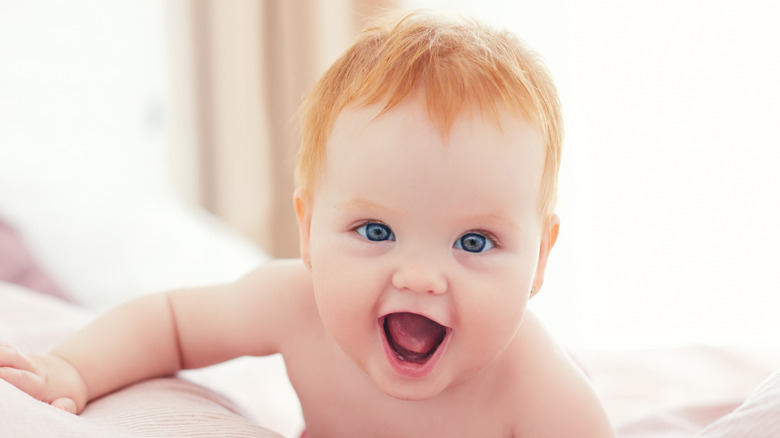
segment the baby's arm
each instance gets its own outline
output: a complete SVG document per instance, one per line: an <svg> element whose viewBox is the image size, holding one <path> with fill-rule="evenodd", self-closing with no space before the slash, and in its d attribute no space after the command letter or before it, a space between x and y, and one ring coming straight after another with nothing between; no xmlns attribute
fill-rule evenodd
<svg viewBox="0 0 780 438"><path fill-rule="evenodd" d="M170 374L178 370L177 344L168 295L158 294L133 300L105 314L58 346L49 354L39 355L25 354L7 345L0 354L0 377L6 380L33 396L68 411L76 413L81 412L88 401L133 382L155 376Z"/></svg>
<svg viewBox="0 0 780 438"><path fill-rule="evenodd" d="M177 291L147 296L128 302L105 314L45 355L25 354L9 346L0 346L0 377L40 400L74 413L81 412L88 401L140 380L173 374L181 369L202 367L243 355L264 355L276 352L276 334L284 311L279 307L286 301L278 298L286 279L274 277L274 262L260 268L235 284ZM289 267L278 270L283 274L291 272Z"/></svg>

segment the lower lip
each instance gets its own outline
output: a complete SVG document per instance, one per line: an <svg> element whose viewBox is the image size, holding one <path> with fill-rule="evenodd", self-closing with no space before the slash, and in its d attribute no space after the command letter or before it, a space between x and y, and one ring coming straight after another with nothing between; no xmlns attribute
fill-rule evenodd
<svg viewBox="0 0 780 438"><path fill-rule="evenodd" d="M379 334L382 342L387 360L395 372L405 377L416 379L423 378L429 375L437 365L444 353L449 343L451 329L447 327L445 337L432 356L426 362L421 364L404 361L400 359L390 345L384 330L384 318L380 318L378 321Z"/></svg>

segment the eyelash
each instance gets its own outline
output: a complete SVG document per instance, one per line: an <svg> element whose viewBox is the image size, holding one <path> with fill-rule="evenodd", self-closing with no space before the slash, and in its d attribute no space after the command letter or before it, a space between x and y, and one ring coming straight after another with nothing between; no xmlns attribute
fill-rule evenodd
<svg viewBox="0 0 780 438"><path fill-rule="evenodd" d="M390 240L393 241L395 240L395 236L391 228L385 224L380 221L372 220L366 220L353 227L352 231L360 235L364 239L370 241L378 242ZM383 239L378 239L376 240L369 238L367 229L361 232L361 229L369 225L375 225L379 227L383 228L387 230L388 234L387 238Z"/></svg>
<svg viewBox="0 0 780 438"><path fill-rule="evenodd" d="M492 233L482 230L471 230L464 233L458 237L453 245L453 247L472 253L477 254L488 251L492 249L499 248L501 246L496 238ZM461 240L470 235L477 235L485 239L486 244L491 246L484 251L484 247L480 248L480 251L470 251L464 248Z"/></svg>
<svg viewBox="0 0 780 438"><path fill-rule="evenodd" d="M494 245L494 247L498 248L502 246L499 241L497 237L492 233L488 231L479 229L478 230L474 230L464 233L464 235L471 233L475 233L483 235L486 238Z"/></svg>

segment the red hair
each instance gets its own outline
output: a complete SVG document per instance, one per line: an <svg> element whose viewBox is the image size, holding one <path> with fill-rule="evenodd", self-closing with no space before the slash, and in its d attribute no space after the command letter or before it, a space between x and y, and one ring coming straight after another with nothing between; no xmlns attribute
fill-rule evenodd
<svg viewBox="0 0 780 438"><path fill-rule="evenodd" d="M296 172L297 183L306 197L310 195L325 156L326 143L338 115L347 105L354 103L367 105L385 101L385 112L418 89L423 95L432 121L445 139L456 117L464 111L476 108L498 120L500 107L522 116L538 129L547 150L540 197L540 215L546 221L554 211L557 195L557 180L562 142L562 123L557 93L549 72L538 56L511 33L491 29L475 21L438 15L429 12L415 11L395 20L382 19L362 32L352 46L330 67L304 101L302 108L301 145Z"/></svg>

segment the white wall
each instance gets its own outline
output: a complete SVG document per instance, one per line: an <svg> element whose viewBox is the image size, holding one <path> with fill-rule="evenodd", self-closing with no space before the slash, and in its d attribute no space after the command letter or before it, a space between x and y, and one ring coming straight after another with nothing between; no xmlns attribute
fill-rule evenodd
<svg viewBox="0 0 780 438"><path fill-rule="evenodd" d="M32 183L47 184L65 178L78 181L80 190L101 193L118 182L125 186L158 189L162 179L167 102L166 54L164 19L164 3L156 0L125 1L121 0L28 0L24 1L0 0L0 159L1 181L26 177ZM24 186L5 196L23 195ZM111 183L97 184L101 180Z"/></svg>
<svg viewBox="0 0 780 438"><path fill-rule="evenodd" d="M560 88L567 130L561 178L561 237L553 254L544 290L533 305L563 341L574 345L640 347L703 343L777 347L780 328L776 314L780 306L780 35L780 3L767 0L704 2L691 0L642 2L638 1L416 1L412 4L439 6L445 4L515 31L546 58Z"/></svg>

